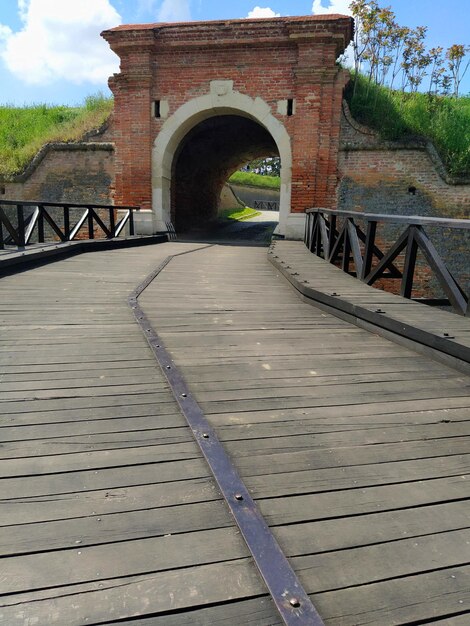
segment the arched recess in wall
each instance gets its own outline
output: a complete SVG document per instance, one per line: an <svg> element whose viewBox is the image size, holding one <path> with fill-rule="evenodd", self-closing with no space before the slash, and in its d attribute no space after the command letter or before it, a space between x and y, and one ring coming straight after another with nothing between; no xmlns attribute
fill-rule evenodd
<svg viewBox="0 0 470 626"><path fill-rule="evenodd" d="M212 81L210 93L187 102L165 121L155 141L152 156L152 203L157 222L157 228L165 230L165 225L171 218L171 192L174 161L180 145L193 128L212 117L225 116L239 116L248 118L259 124L270 134L274 141L281 160L281 187L279 231L282 235L290 211L292 164L292 156L290 136L282 123L272 115L270 106L260 98L253 99L232 89L232 81Z"/></svg>

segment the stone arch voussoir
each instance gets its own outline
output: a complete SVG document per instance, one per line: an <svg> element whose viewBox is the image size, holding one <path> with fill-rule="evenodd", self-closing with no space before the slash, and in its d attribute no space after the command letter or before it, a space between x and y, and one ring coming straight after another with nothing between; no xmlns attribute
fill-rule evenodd
<svg viewBox="0 0 470 626"><path fill-rule="evenodd" d="M154 142L152 157L152 206L156 217L158 229L165 230L166 224L171 218L171 190L173 161L179 146L190 130L207 118L223 115L235 115L247 117L260 124L271 134L281 157L281 187L279 231L282 235L290 212L292 169L292 156L291 139L285 127L272 113L270 106L261 98L253 98L233 90L231 81L212 81L210 93L193 99L185 103L170 117L166 120Z"/></svg>

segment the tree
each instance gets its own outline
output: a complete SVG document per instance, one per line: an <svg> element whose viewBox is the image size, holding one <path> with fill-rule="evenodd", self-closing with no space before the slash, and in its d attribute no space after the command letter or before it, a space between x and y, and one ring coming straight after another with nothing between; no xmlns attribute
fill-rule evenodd
<svg viewBox="0 0 470 626"><path fill-rule="evenodd" d="M367 76L370 84L388 85L392 90L401 77L401 91L417 92L425 77L429 75L428 94L449 93L452 88L454 96L458 97L461 83L470 65L470 58L465 59L470 52L470 46L455 43L447 50L444 59L443 48L439 46L427 49L425 43L427 26L419 26L414 29L398 24L394 13L390 7L381 7L376 0L352 0L349 6L356 23L353 44L355 76L361 73ZM354 81L353 98L356 94L357 81Z"/></svg>
<svg viewBox="0 0 470 626"><path fill-rule="evenodd" d="M444 62L443 55L443 48L439 46L429 49L429 56L431 60L431 66L430 80L428 92L429 95L438 93L440 87L441 87L445 70L443 66Z"/></svg>
<svg viewBox="0 0 470 626"><path fill-rule="evenodd" d="M402 88L403 92L408 86L412 92L416 92L421 83L426 75L426 69L431 64L432 60L425 47L424 42L427 30L426 26L419 26L415 29L411 29L406 39L403 54L402 68L403 68Z"/></svg>
<svg viewBox="0 0 470 626"><path fill-rule="evenodd" d="M461 82L465 75L470 64L470 58L465 64L464 60L466 56L470 51L470 46L466 46L461 44L455 44L447 49L446 56L448 63L448 67L451 73L451 78L453 82L453 95L458 98L459 94L459 90Z"/></svg>

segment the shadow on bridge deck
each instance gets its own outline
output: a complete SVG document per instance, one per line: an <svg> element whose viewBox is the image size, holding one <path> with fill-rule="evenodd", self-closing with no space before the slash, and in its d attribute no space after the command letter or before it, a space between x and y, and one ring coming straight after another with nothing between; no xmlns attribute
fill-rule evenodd
<svg viewBox="0 0 470 626"><path fill-rule="evenodd" d="M252 245L267 246L270 244L274 231L278 224L279 216L279 212L269 211L260 211L260 215L254 218L242 221L228 220L220 220L212 222L203 228L194 229L177 236L180 241L201 241L214 243L218 242L227 244L232 243L240 243L246 245Z"/></svg>

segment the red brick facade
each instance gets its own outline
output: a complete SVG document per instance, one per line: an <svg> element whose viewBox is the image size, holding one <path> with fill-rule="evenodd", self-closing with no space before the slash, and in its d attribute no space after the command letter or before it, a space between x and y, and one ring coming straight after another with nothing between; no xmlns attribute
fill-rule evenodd
<svg viewBox="0 0 470 626"><path fill-rule="evenodd" d="M261 98L270 108L270 112L285 128L290 139L292 159L292 175L287 174L291 212L298 213L311 206L335 207L338 178L338 156L342 95L347 76L336 64L336 60L350 41L353 30L352 19L344 16L329 15L306 17L122 26L101 33L121 59L121 72L110 79L110 86L115 96L116 204L138 204L145 208L152 208L152 153L154 142L167 121L184 104L210 93L211 81L233 81L233 91L254 99ZM165 102L165 115L159 118L155 116L154 101ZM211 115L219 115L218 110L212 110ZM221 106L220 115L227 114ZM237 111L231 110L229 115L236 115Z"/></svg>

